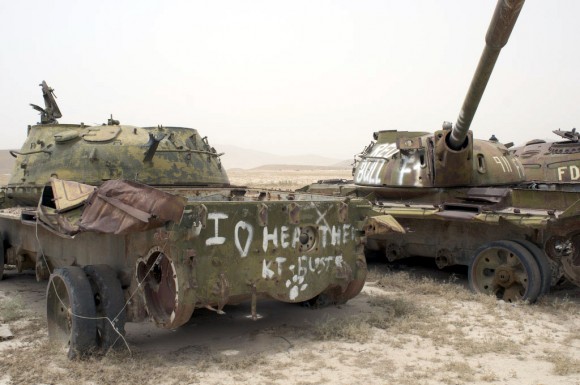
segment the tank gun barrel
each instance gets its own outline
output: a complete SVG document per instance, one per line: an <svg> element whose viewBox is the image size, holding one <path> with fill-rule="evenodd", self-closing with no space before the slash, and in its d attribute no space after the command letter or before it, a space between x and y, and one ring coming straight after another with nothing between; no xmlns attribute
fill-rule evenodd
<svg viewBox="0 0 580 385"><path fill-rule="evenodd" d="M507 42L515 24L525 0L498 0L496 8L486 35L486 45L482 54L456 123L449 138L449 146L455 150L459 150L464 144L469 128L500 52Z"/></svg>

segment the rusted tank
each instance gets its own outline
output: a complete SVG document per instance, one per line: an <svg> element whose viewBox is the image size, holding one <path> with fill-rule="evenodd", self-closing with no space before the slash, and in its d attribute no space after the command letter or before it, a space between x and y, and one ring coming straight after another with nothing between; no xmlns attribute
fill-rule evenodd
<svg viewBox="0 0 580 385"><path fill-rule="evenodd" d="M160 327L174 329L188 322L195 308L204 307L222 314L226 305L251 299L251 313L256 317L257 300L265 297L287 302L341 303L357 295L364 285L366 266L363 250L365 226L398 226L388 215L367 221L370 204L362 199L331 198L291 192L256 190L231 186L219 160L220 156L195 129L174 127L140 127L121 125L112 118L102 126L58 124L56 120L61 115L50 88L42 82L45 108L34 107L42 112L41 123L28 128L28 137L21 150L12 152L17 157L11 181L2 191L0 267L10 263L20 269L35 268L37 279L50 279L46 290L49 339L61 344L70 357L82 356L91 352L104 352L123 343L124 323L153 319Z"/></svg>
<svg viewBox="0 0 580 385"><path fill-rule="evenodd" d="M353 173L353 184L317 183L301 190L340 196L365 196L374 199L374 209L381 213L393 215L407 231L404 235L379 234L367 237L367 249L383 251L387 259L393 261L410 255L433 257L440 268L457 264L469 266L469 283L474 290L492 294L507 301L522 299L533 301L548 290L562 272L568 279L580 285L580 195L577 189L537 190L525 175L528 170L522 163L524 157L513 152L493 138L489 141L474 139L470 126L501 49L507 42L524 2L520 0L499 0L486 36L486 44L456 124L445 122L441 130L434 133L420 132L381 131L374 134L374 141L359 154Z"/></svg>

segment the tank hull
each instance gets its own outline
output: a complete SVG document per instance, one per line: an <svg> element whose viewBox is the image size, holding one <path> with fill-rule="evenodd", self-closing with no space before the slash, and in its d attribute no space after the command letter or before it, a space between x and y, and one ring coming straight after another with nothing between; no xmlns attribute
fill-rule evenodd
<svg viewBox="0 0 580 385"><path fill-rule="evenodd" d="M344 302L359 293L351 288L366 279L366 265L363 253L363 223L369 204L362 200L354 200L346 203L342 200L302 194L228 189L211 190L180 188L163 191L185 200L183 214L178 222L172 222L144 231L130 231L125 234L104 233L99 231L81 231L71 236L51 228L39 218L39 211L32 208L13 208L0 211L0 223L8 264L17 264L20 269L37 268L37 278L46 278L43 274L68 266L108 265L114 269L121 282L127 302L128 321L140 321L151 316L160 327L175 328L188 321L194 309L198 307L213 308L221 312L225 305L253 298L267 297L286 302L303 302L324 294L327 301ZM306 230L310 239L300 237Z"/></svg>
<svg viewBox="0 0 580 385"><path fill-rule="evenodd" d="M576 191L548 190L536 190L528 187L446 188L423 189L375 187L325 183L321 182L309 186L303 190L331 195L373 197L373 211L393 216L405 230L404 234L376 234L367 236L366 249L378 251L390 261L412 256L434 257L440 268L453 265L471 265L478 249L495 241L521 241L530 242L543 252L541 258L551 266L551 284L556 284L559 278L563 276L580 287L580 193Z"/></svg>

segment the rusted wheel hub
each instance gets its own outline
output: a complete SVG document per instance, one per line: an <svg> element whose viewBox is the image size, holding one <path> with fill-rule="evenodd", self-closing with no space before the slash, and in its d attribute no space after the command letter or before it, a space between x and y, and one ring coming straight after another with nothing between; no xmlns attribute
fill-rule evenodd
<svg viewBox="0 0 580 385"><path fill-rule="evenodd" d="M194 309L194 304L185 300L184 292L180 292L180 280L175 266L171 258L158 247L154 247L149 252L148 256L143 259L139 259L137 263L137 280L142 283L147 309L150 315L155 321L157 325L165 328L172 329L182 325L190 319Z"/></svg>
<svg viewBox="0 0 580 385"><path fill-rule="evenodd" d="M514 277L515 275L513 269L510 268L505 266L501 266L496 270L495 274L496 282L500 285L504 287L508 287L512 285L514 282Z"/></svg>
<svg viewBox="0 0 580 385"><path fill-rule="evenodd" d="M523 300L535 301L541 292L541 277L539 267L532 253L524 247L513 241L495 241L485 245L478 249L469 266L469 280L470 286L474 291L493 295L508 302Z"/></svg>

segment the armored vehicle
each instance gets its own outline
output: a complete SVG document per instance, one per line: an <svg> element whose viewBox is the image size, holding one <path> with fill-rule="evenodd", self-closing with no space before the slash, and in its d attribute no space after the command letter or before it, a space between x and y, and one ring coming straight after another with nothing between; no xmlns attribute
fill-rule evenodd
<svg viewBox="0 0 580 385"><path fill-rule="evenodd" d="M104 352L124 342L124 322L153 319L159 327L174 329L188 322L195 308L204 307L222 314L225 305L251 299L251 313L255 319L258 298L267 297L286 302L341 303L357 295L364 285L366 266L363 250L365 226L396 225L388 216L366 221L370 206L366 200L325 197L291 192L256 190L230 186L227 175L220 162L220 156L195 129L176 127L141 127L122 125L111 117L105 125L58 124L61 113L47 84L42 82L45 108L34 106L41 114L41 123L28 127L28 136L20 151L13 151L16 161L10 182L1 190L2 206L0 213L0 278L5 264L16 265L19 271L34 267L37 279L47 279L47 314L49 338L61 345L71 358L92 352Z"/></svg>
<svg viewBox="0 0 580 385"><path fill-rule="evenodd" d="M392 215L406 230L405 235L377 234L367 238L367 249L383 251L390 262L408 256L434 257L439 268L455 264L467 265L470 285L476 291L492 294L507 301L522 299L532 301L549 290L553 280L562 270L567 278L580 285L580 194L576 191L535 189L526 176L527 169L522 163L525 157L511 151L493 137L490 141L474 139L470 126L501 49L507 42L523 4L524 0L499 0L486 36L486 44L455 125L445 121L441 130L434 133L423 132L382 131L374 133L374 141L359 154L353 170L354 184L319 183L300 190L336 195L363 196L373 199L376 211Z"/></svg>

